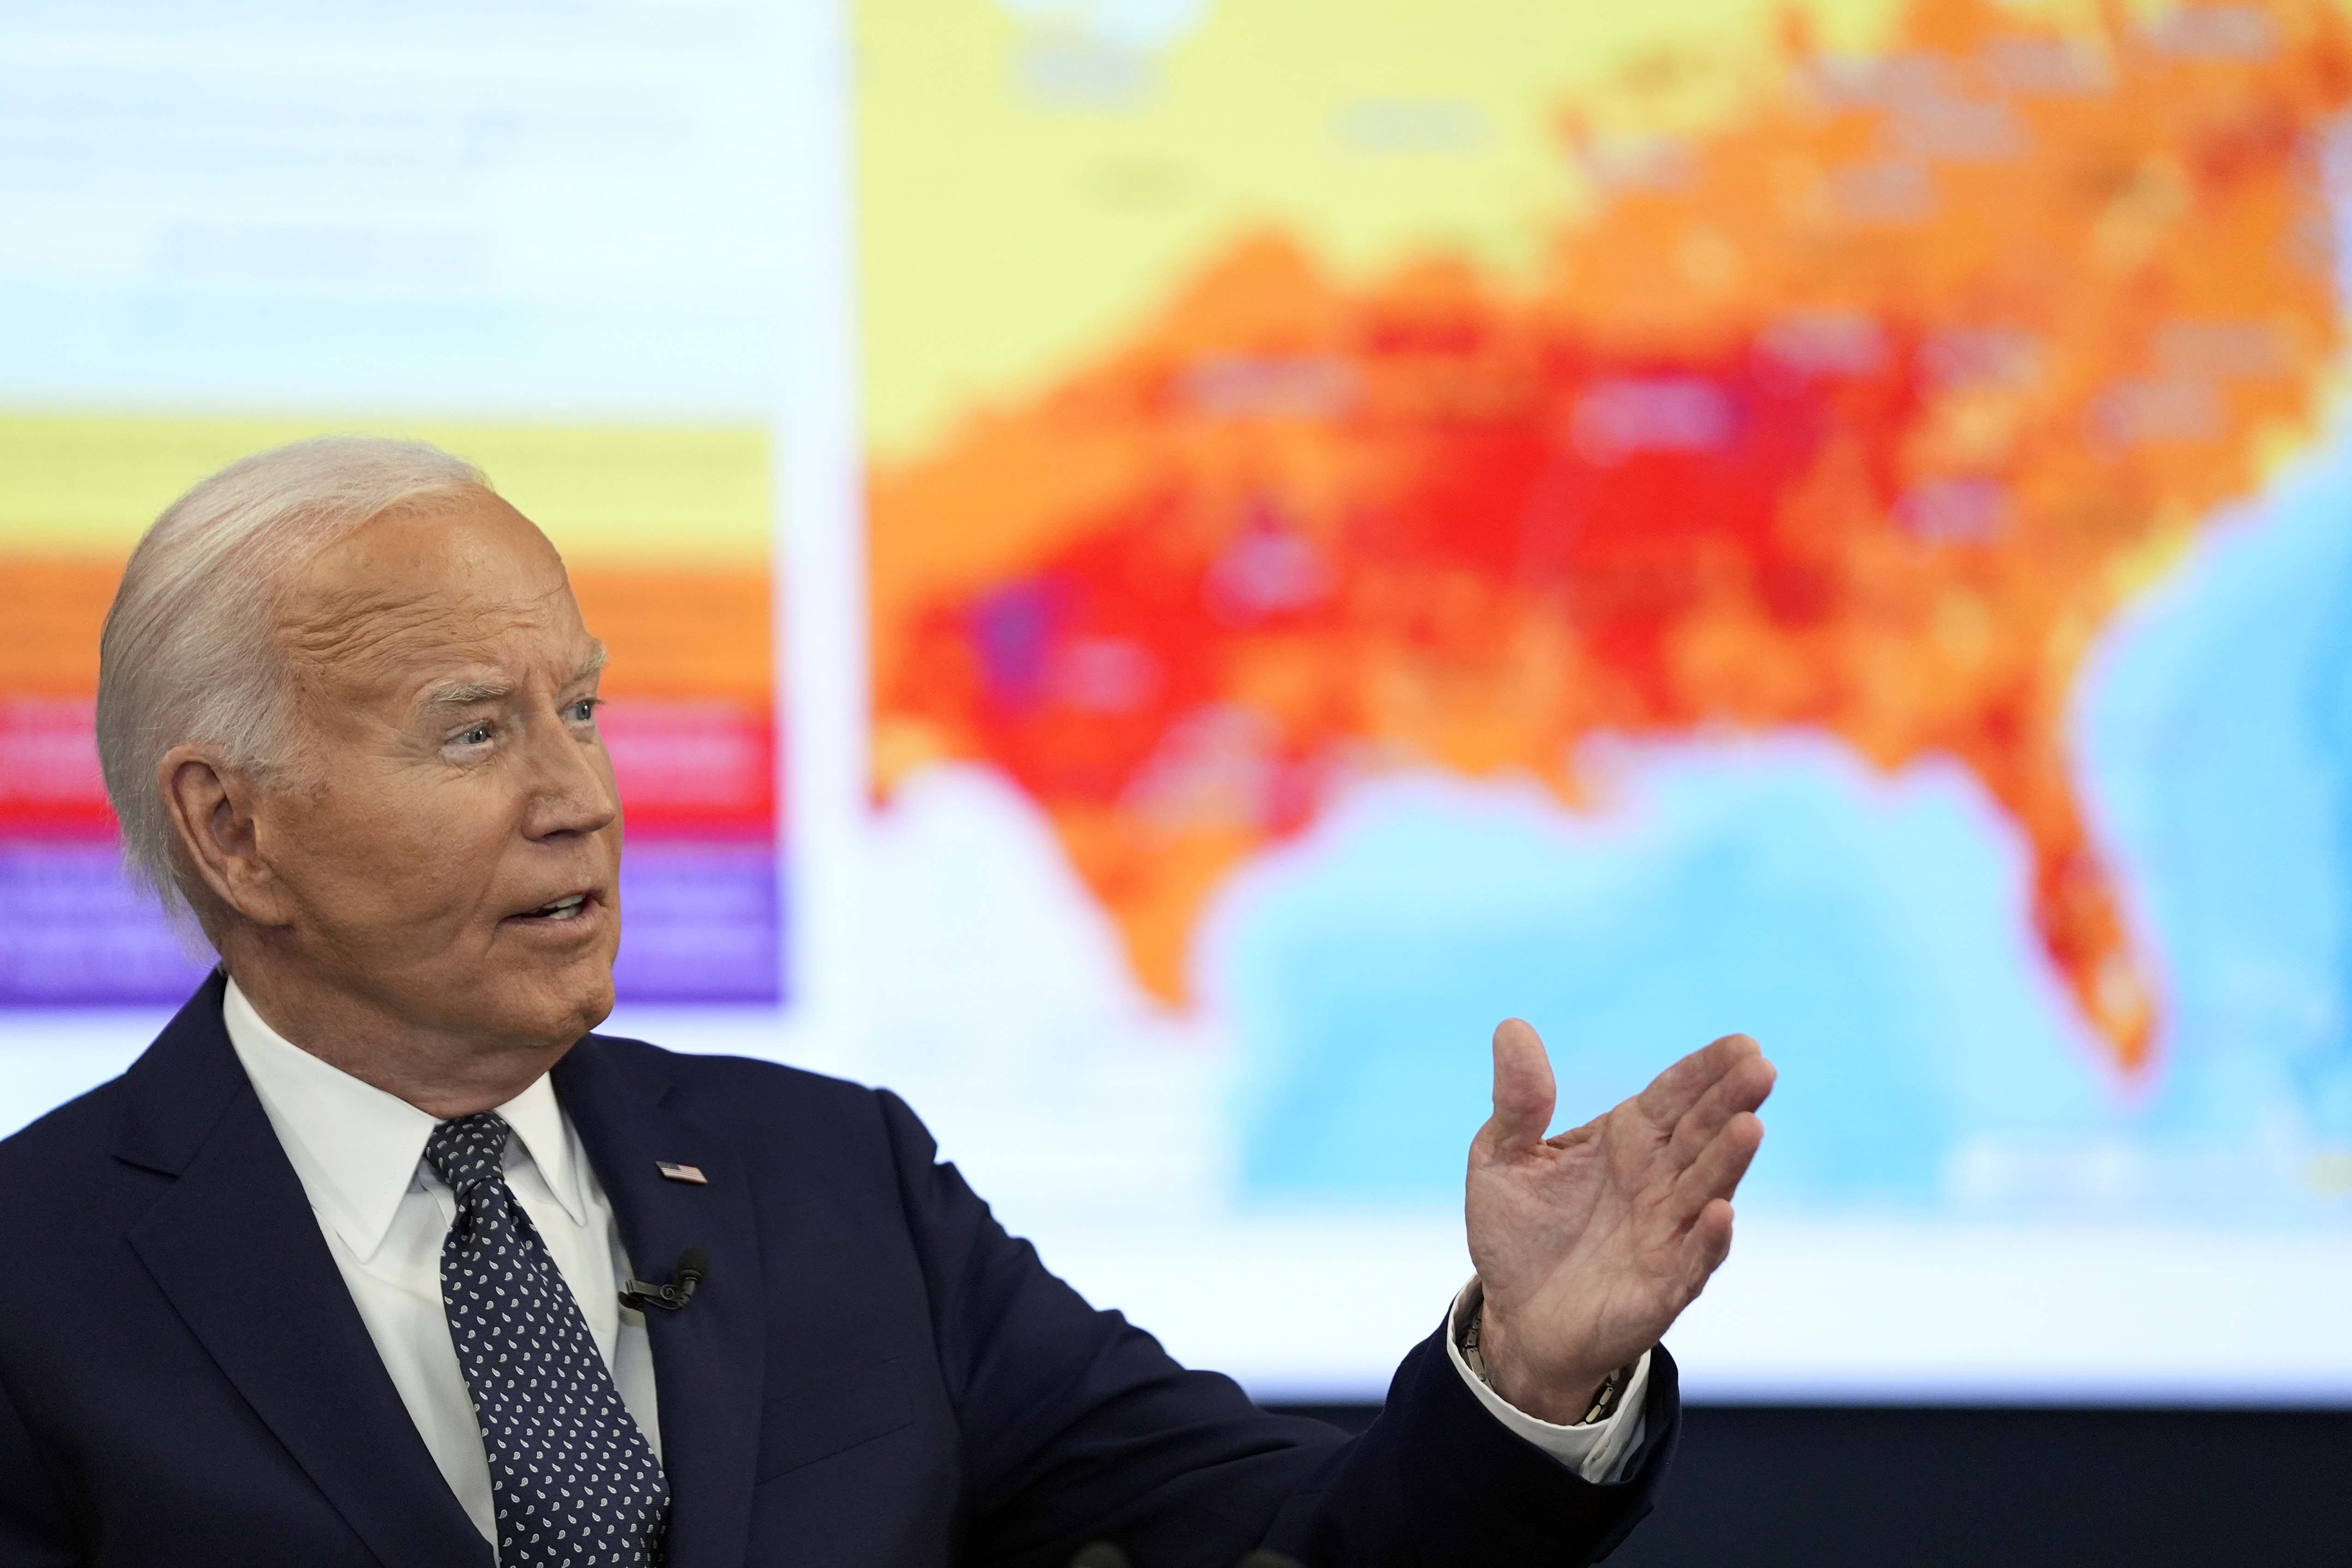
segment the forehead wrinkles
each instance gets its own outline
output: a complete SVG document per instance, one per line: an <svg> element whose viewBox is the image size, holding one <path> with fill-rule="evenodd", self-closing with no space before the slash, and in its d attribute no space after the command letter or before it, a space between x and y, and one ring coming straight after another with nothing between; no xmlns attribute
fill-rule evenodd
<svg viewBox="0 0 2352 1568"><path fill-rule="evenodd" d="M304 595L279 625L277 641L290 662L309 674L331 678L341 670L362 676L391 674L401 664L447 654L480 659L510 633L561 629L567 589L560 581L536 595L499 599L427 589L397 589L372 586L317 590Z"/></svg>

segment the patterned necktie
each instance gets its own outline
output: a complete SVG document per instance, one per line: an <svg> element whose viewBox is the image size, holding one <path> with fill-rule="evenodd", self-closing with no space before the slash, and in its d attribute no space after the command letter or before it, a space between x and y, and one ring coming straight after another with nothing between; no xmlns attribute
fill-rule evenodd
<svg viewBox="0 0 2352 1568"><path fill-rule="evenodd" d="M502 1173L509 1126L494 1112L439 1123L428 1142L425 1157L456 1194L457 1213L442 1251L442 1285L449 1331L472 1396L490 1471L500 1568L650 1568L660 1562L669 1492L658 1461L624 1404L576 1301Z"/></svg>

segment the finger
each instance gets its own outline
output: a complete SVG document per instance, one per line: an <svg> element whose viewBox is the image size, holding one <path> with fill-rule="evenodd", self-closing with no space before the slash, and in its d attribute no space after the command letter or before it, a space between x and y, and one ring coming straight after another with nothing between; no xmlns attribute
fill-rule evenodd
<svg viewBox="0 0 2352 1568"><path fill-rule="evenodd" d="M1729 1070L1708 1089L1675 1126L1669 1148L1676 1164L1687 1165L1721 1131L1735 1114L1757 1110L1770 1093L1778 1074L1770 1061L1759 1055L1736 1060Z"/></svg>
<svg viewBox="0 0 2352 1568"><path fill-rule="evenodd" d="M1712 1201L1729 1198L1753 1161L1764 1136L1763 1122L1751 1112L1743 1111L1730 1119L1721 1131L1709 1142L1675 1181L1673 1207L1678 1217L1699 1215Z"/></svg>
<svg viewBox="0 0 2352 1568"><path fill-rule="evenodd" d="M1640 1110L1658 1126L1671 1127L1699 1100L1708 1089L1740 1061L1762 1054L1756 1041L1744 1035L1731 1035L1682 1058L1658 1076L1634 1100Z"/></svg>
<svg viewBox="0 0 2352 1568"><path fill-rule="evenodd" d="M1684 1241L1682 1259L1686 1280L1695 1297L1712 1274L1727 1258L1733 1237L1734 1209L1729 1200L1719 1198L1712 1200L1698 1214Z"/></svg>
<svg viewBox="0 0 2352 1568"><path fill-rule="evenodd" d="M1541 1144L1555 1107L1555 1082L1545 1048L1535 1029L1515 1017L1498 1026L1493 1038L1494 1072L1493 1115L1480 1135L1500 1152L1516 1152Z"/></svg>

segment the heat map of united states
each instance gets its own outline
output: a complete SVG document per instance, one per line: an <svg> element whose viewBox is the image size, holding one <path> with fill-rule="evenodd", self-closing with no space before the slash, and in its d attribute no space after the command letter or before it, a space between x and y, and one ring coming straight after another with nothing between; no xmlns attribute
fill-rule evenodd
<svg viewBox="0 0 2352 1568"><path fill-rule="evenodd" d="M1829 51L1792 19L1768 81L1706 134L1630 146L1601 137L1564 96L1555 134L1601 195L1538 216L1541 266L1515 279L1436 250L1362 277L1273 219L1230 237L1115 342L1033 392L974 411L925 449L877 461L870 480L878 787L930 761L976 761L1002 770L1043 809L1150 990L1181 1004L1198 915L1240 864L1308 826L1353 781L1399 767L1541 779L1571 811L1590 801L1589 743L1803 730L1828 734L1889 772L1934 755L1959 761L2013 822L2032 853L2031 919L2048 960L2122 1074L2144 1069L2163 1026L2162 956L2137 934L2074 783L2067 712L2093 642L2210 524L2315 433L2343 335L2329 150L2352 89L2352 37L2334 8L2290 2L2103 12L2073 26L1971 0L1919 0L1866 58Z"/></svg>

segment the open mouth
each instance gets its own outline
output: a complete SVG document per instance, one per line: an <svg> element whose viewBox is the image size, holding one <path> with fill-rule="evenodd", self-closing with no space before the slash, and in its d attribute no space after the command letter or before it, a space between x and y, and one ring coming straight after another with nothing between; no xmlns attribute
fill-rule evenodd
<svg viewBox="0 0 2352 1568"><path fill-rule="evenodd" d="M509 918L537 921L561 922L578 919L588 906L589 894L576 893L560 898L538 908Z"/></svg>

